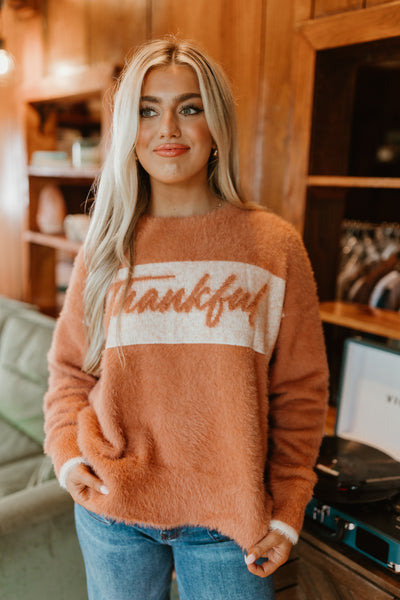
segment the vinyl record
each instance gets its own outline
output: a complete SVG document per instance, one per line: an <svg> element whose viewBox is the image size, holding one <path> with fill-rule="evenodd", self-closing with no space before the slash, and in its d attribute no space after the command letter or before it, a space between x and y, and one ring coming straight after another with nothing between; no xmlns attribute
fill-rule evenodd
<svg viewBox="0 0 400 600"><path fill-rule="evenodd" d="M323 502L371 502L391 497L400 490L400 463L381 451L364 444L332 436L328 436L323 439L316 467L318 481L314 490L314 496Z"/></svg>

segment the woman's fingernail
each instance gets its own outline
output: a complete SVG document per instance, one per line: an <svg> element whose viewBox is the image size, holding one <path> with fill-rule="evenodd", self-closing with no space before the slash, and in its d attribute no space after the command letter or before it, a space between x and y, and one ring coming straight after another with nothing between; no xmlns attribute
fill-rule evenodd
<svg viewBox="0 0 400 600"><path fill-rule="evenodd" d="M109 493L109 492L108 488L104 485L102 485L100 489L100 492L105 495L108 495Z"/></svg>
<svg viewBox="0 0 400 600"><path fill-rule="evenodd" d="M256 559L256 556L254 554L250 554L245 557L245 563L248 565L254 563Z"/></svg>

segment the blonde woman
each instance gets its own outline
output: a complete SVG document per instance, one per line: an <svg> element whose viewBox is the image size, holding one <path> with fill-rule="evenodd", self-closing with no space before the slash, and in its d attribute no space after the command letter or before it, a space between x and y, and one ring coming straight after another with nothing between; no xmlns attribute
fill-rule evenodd
<svg viewBox="0 0 400 600"><path fill-rule="evenodd" d="M167 600L174 565L181 600L258 600L274 598L271 574L286 561L298 536L315 480L313 469L322 434L327 398L327 367L313 275L302 242L290 224L244 200L239 185L234 105L227 81L219 66L190 43L169 39L150 42L140 48L126 67L115 98L111 147L100 178L88 238L77 258L65 305L59 319L49 355L50 380L45 402L46 452L52 457L57 477L76 502L76 525L86 567L90 600Z"/></svg>

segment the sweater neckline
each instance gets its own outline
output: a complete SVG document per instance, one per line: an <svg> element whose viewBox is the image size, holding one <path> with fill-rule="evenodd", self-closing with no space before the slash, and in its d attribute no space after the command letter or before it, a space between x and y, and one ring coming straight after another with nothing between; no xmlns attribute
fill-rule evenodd
<svg viewBox="0 0 400 600"><path fill-rule="evenodd" d="M223 204L206 213L197 215L177 216L155 216L144 213L141 217L139 222L153 224L186 224L202 222L212 219L217 218L233 208L237 208L233 204L224 200Z"/></svg>

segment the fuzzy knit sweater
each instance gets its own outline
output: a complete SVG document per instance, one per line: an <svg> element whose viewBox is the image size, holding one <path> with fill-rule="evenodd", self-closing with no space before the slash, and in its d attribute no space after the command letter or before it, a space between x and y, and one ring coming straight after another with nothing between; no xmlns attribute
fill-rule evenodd
<svg viewBox="0 0 400 600"><path fill-rule="evenodd" d="M106 340L99 379L82 372L84 356L83 297L86 275L83 251L78 255L62 313L59 318L49 354L50 386L45 397L45 452L51 456L58 476L66 466L82 461L90 465L109 490L108 496L86 488L79 502L90 510L117 520L163 528L196 525L218 530L246 549L265 536L271 526L296 535L301 529L305 507L311 497L315 481L314 466L322 436L327 402L327 367L314 278L302 241L291 225L269 212L243 210L228 204L208 214L190 217L142 217L136 230L134 278L118 322L117 313L127 269L121 267L108 292L105 311Z"/></svg>

